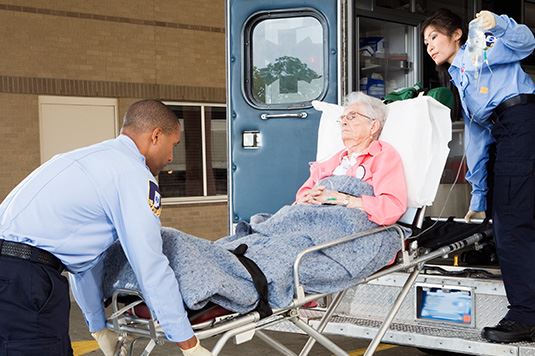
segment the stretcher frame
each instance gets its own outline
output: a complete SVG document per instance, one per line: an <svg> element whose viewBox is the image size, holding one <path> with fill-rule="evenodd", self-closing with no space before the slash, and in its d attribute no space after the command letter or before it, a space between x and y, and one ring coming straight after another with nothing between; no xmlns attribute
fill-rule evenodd
<svg viewBox="0 0 535 356"><path fill-rule="evenodd" d="M348 289L334 293L306 295L299 279L299 270L303 257L310 253L321 250L386 230L394 230L400 237L400 252L395 263L357 282L352 287L367 283L389 274L402 271L411 272L380 327L370 343L364 355L369 356L373 354L392 323L404 300L414 284L425 263L431 260L451 253L477 243L492 233L490 229L476 233L452 243L447 244L432 251L424 251L418 247L418 241L407 234L401 224L393 224L357 233L306 249L299 253L295 260L293 267L295 298L287 308L273 309L273 315L262 319L257 311L241 315L236 313L222 316L208 321L192 325L196 337L200 340L218 336L218 340L211 351L214 356L218 356L229 339L234 337L237 344L249 341L256 335L275 350L285 355L298 356L279 342L266 334L262 330L285 321L290 322L310 337L298 355L302 356L308 355L316 341L337 356L348 356L346 352L326 337L323 333L327 325L346 293ZM155 346L168 341L152 314L150 320L134 316L129 311L137 305L143 302L141 294L136 290L119 289L114 292L112 299L112 312L107 324L109 329L120 335L116 355L123 346L132 354L135 344L141 339L149 339L142 353L143 356L150 354ZM299 311L308 303L332 295L332 300L326 309L316 328L309 325ZM410 209L401 220L412 219L412 227L422 227L425 208ZM120 296L136 296L140 299L121 308L119 303ZM455 219L458 223L465 220Z"/></svg>

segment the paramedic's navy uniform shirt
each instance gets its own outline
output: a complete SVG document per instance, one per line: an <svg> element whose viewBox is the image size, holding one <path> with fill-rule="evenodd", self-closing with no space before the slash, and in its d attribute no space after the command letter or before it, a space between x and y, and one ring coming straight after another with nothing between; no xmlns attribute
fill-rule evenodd
<svg viewBox="0 0 535 356"><path fill-rule="evenodd" d="M115 240L119 239L138 280L145 299L154 312L167 337L173 341L183 341L192 337L193 333L184 308L177 281L162 250L159 215L159 194L155 191L156 183L136 145L129 137L122 135L117 138L54 157L31 174L12 191L0 206L0 236L6 240L21 242L49 251L59 258L72 274L70 279L74 295L84 314L91 331L97 331L105 327L105 317L102 302L102 254ZM149 204L149 193L152 199Z"/></svg>
<svg viewBox="0 0 535 356"><path fill-rule="evenodd" d="M492 111L505 100L520 94L528 94L535 93L535 85L529 76L522 70L519 61L530 55L535 47L535 41L533 34L527 26L518 24L505 15L496 16L496 27L489 30L495 37L494 45L487 50L488 65L483 63L477 68L478 78L476 78L476 69L473 64L466 46L461 47L449 69L450 74L454 83L458 89L464 111L465 129L465 147L467 159L468 171L466 178L472 186L472 196L470 209L474 211L486 211L487 181L487 162L489 158L488 146L494 142L491 133L492 124L490 118Z"/></svg>

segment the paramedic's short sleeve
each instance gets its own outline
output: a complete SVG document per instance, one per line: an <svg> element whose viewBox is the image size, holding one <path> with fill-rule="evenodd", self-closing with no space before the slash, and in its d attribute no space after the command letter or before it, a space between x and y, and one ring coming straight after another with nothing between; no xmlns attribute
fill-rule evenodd
<svg viewBox="0 0 535 356"><path fill-rule="evenodd" d="M169 340L179 342L189 339L194 335L185 310L177 280L162 249L159 214L161 207L160 197L158 186L153 177L149 176L148 171L141 175L139 170L124 172L114 182L114 187L110 187L106 201L109 211L109 215L116 230L123 249L135 274L146 302L155 315Z"/></svg>

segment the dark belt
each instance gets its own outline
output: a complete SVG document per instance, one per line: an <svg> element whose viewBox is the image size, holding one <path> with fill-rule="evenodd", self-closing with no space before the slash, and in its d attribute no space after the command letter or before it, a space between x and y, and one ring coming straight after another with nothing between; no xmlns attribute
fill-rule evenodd
<svg viewBox="0 0 535 356"><path fill-rule="evenodd" d="M236 249L231 251L239 260L251 275L255 288L259 295L259 301L255 310L259 312L260 317L263 318L267 317L273 314L272 310L269 304L268 295L268 283L266 278L264 274L254 261L250 259L244 255L249 247L245 244L240 244Z"/></svg>
<svg viewBox="0 0 535 356"><path fill-rule="evenodd" d="M49 252L39 248L22 243L14 242L0 239L0 255L5 256L13 257L38 263L49 266L61 273L65 268L61 261L59 259Z"/></svg>
<svg viewBox="0 0 535 356"><path fill-rule="evenodd" d="M493 122L498 121L499 117L508 109L515 106L520 105L524 105L530 103L535 103L535 94L520 94L510 98L504 101L495 108L491 116Z"/></svg>

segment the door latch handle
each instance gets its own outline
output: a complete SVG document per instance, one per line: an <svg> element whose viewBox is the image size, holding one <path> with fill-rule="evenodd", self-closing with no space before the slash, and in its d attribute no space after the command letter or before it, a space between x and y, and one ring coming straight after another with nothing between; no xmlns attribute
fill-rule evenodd
<svg viewBox="0 0 535 356"><path fill-rule="evenodd" d="M273 114L268 114L264 113L259 116L263 120L273 119L288 118L305 119L309 115L305 112L301 112L303 113L293 113Z"/></svg>

